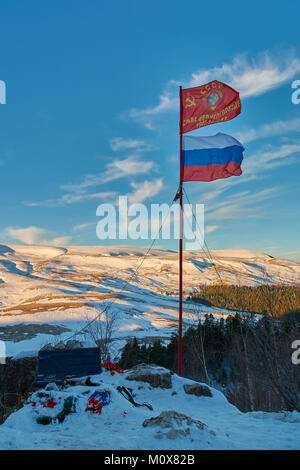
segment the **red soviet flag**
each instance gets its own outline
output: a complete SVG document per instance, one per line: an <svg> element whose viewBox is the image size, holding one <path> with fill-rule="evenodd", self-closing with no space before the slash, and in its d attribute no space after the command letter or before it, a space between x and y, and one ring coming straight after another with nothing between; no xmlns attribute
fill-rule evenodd
<svg viewBox="0 0 300 470"><path fill-rule="evenodd" d="M239 93L229 86L221 82L215 80L203 86L185 89L182 90L182 134L211 124L230 120L237 116L241 111L241 102L239 97Z"/></svg>

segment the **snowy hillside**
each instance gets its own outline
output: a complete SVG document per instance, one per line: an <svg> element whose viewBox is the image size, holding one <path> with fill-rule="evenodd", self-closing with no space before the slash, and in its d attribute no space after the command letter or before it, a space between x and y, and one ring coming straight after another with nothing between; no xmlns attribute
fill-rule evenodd
<svg viewBox="0 0 300 470"><path fill-rule="evenodd" d="M131 372L127 371L124 375L116 373L113 377L106 371L99 375L92 377L92 382L99 384L94 386L77 385L54 391L41 390L25 400L23 408L10 415L4 424L0 425L0 449L104 449L108 450L129 449L192 449L196 450L229 449L299 449L299 430L300 414L296 412L288 413L265 413L261 412L243 413L227 402L226 398L217 390L204 386L211 396L199 396L189 393L187 387L195 386L195 382L179 377L175 374L171 375L171 382L169 388L155 387L144 381L126 380ZM139 404L148 403L154 410L144 406L134 406L116 389L123 386L132 389L133 400ZM71 413L62 419L61 411L68 398L72 403ZM171 374L165 369L155 369L158 374ZM56 416L60 417L45 425L46 419L50 420ZM99 410L98 401L104 405ZM39 424L41 417L44 424Z"/></svg>
<svg viewBox="0 0 300 470"><path fill-rule="evenodd" d="M66 338L83 326L87 318L94 318L106 305L110 305L109 312L116 312L118 316L116 351L128 336L168 338L177 327L178 313L178 257L176 252L154 248L145 258L146 249L122 247L79 247L57 248L53 247L9 244L0 247L0 339L5 341L8 355L14 355L20 352L39 349L41 345L51 341L59 336ZM290 261L273 258L269 255L248 250L219 250L211 252L214 264L206 253L184 252L184 292L187 296L202 283L210 283L219 282L219 275L226 283L253 285L269 282L276 283L300 283L300 264ZM196 306L184 301L184 322L188 323L207 313L217 315L228 316L228 312L212 308Z"/></svg>

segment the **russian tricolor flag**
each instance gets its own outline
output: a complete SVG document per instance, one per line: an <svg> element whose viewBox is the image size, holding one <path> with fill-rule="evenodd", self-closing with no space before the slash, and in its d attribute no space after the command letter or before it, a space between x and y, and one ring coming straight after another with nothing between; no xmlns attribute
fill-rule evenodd
<svg viewBox="0 0 300 470"><path fill-rule="evenodd" d="M243 158L243 154L244 148L240 142L227 134L219 133L214 136L183 136L182 151L182 182L193 181L212 181L218 179L227 178L233 176L238 176L242 174L241 165Z"/></svg>

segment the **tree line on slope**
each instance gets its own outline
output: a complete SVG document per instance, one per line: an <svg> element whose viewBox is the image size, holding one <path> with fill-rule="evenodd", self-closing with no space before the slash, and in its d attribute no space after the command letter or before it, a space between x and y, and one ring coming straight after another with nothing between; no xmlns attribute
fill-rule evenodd
<svg viewBox="0 0 300 470"><path fill-rule="evenodd" d="M187 299L208 306L222 308L230 310L261 314L276 317L280 317L286 314L295 313L300 313L300 286L284 285L272 285L250 286L222 285L201 285L198 292Z"/></svg>
<svg viewBox="0 0 300 470"><path fill-rule="evenodd" d="M290 315L277 319L267 316L256 322L253 318L236 314L225 319L216 320L211 314L206 316L204 322L187 328L183 336L183 376L205 383L221 390L226 395L227 399L242 411L253 411L257 410L270 411L295 410L300 411L300 366L292 363L292 342L300 338L300 323L298 315ZM127 369L139 363L154 363L168 368L177 373L178 355L178 335L173 335L169 343L165 345L158 339L152 344L139 344L136 338L129 340L123 350L120 362L122 368Z"/></svg>

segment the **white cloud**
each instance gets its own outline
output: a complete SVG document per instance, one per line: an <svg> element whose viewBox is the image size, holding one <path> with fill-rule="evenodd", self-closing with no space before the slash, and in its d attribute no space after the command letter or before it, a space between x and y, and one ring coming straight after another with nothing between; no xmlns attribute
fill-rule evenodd
<svg viewBox="0 0 300 470"><path fill-rule="evenodd" d="M89 187L95 186L101 183L101 179L102 175L101 173L99 174L88 174L84 175L82 182L77 184L69 184L61 185L60 188L61 189L65 191L78 192L84 191Z"/></svg>
<svg viewBox="0 0 300 470"><path fill-rule="evenodd" d="M241 219L258 216L254 208L244 207L242 202L237 202L231 204L225 205L211 212L210 214L206 215L206 219L209 220L213 219L214 220L237 219Z"/></svg>
<svg viewBox="0 0 300 470"><path fill-rule="evenodd" d="M23 204L30 207L36 207L40 206L45 207L58 207L63 206L94 199L102 200L106 201L112 199L116 196L116 192L106 192L88 193L83 190L77 192L64 194L60 197L56 199L50 199L42 201L23 201Z"/></svg>
<svg viewBox="0 0 300 470"><path fill-rule="evenodd" d="M269 124L266 124L256 129L250 129L238 132L235 137L243 143L250 142L262 138L274 136L284 134L288 132L300 132L300 118L296 118L294 119L285 121L279 120Z"/></svg>
<svg viewBox="0 0 300 470"><path fill-rule="evenodd" d="M4 236L9 237L20 242L25 244L38 245L63 246L69 245L73 237L67 236L55 237L53 232L47 230L39 227L33 226L24 228L19 228L7 227L2 233Z"/></svg>
<svg viewBox="0 0 300 470"><path fill-rule="evenodd" d="M200 201L210 208L224 204L224 193L229 190L239 185L242 185L251 181L261 179L269 175L270 170L282 166L290 165L296 161L297 161L297 155L300 151L300 140L296 140L292 143L286 144L279 146L274 146L268 145L263 147L254 154L246 157L243 161L242 166L243 174L239 177L234 177L222 180L213 181L209 184L209 188L199 194L199 185L194 185L189 192L189 197Z"/></svg>
<svg viewBox="0 0 300 470"><path fill-rule="evenodd" d="M147 199L154 196L160 192L163 187L163 180L161 178L151 181L145 181L141 183L136 183L132 182L131 185L135 190L130 194L128 194L128 200L130 204L141 203Z"/></svg>
<svg viewBox="0 0 300 470"><path fill-rule="evenodd" d="M139 156L134 154L124 159L116 159L108 163L105 170L101 173L85 175L80 183L76 184L69 184L60 186L60 189L67 192L56 199L50 199L42 201L23 201L24 205L32 207L40 206L49 207L58 207L95 199L106 201L112 200L116 196L117 192L95 192L89 193L88 188L130 176L147 173L154 168L154 162L150 160L143 160L139 158Z"/></svg>
<svg viewBox="0 0 300 470"><path fill-rule="evenodd" d="M220 201L216 201L215 204L211 204L208 209L206 206L205 219L208 220L240 219L247 218L256 218L261 217L260 211L258 205L258 203L272 197L276 194L278 194L278 187L272 187L256 192L246 191L234 194L230 197L224 198Z"/></svg>
<svg viewBox="0 0 300 470"><path fill-rule="evenodd" d="M49 240L46 239L43 243L44 244L49 244L52 246L67 246L71 244L72 238L73 237L67 236L62 236L60 237L55 237Z"/></svg>
<svg viewBox="0 0 300 470"><path fill-rule="evenodd" d="M219 229L221 227L218 225L208 225L210 226L206 226L205 229L205 233L210 233L215 231Z"/></svg>
<svg viewBox="0 0 300 470"><path fill-rule="evenodd" d="M115 160L107 164L107 168L102 177L102 182L104 183L122 178L127 176L131 176L139 174L144 174L153 169L154 165L153 161L139 159L137 155L133 155L121 160Z"/></svg>
<svg viewBox="0 0 300 470"><path fill-rule="evenodd" d="M140 151L147 151L152 149L152 145L148 144L141 140L135 139L126 139L119 137L117 137L110 140L110 145L113 151L126 150L134 149Z"/></svg>
<svg viewBox="0 0 300 470"><path fill-rule="evenodd" d="M279 146L269 145L264 146L254 154L246 157L242 164L243 173L240 177L232 178L211 182L208 190L199 193L199 185L194 185L189 193L189 199L195 202L198 201L205 204L205 220L211 221L254 218L263 216L264 207L261 204L261 202L279 195L282 187L268 187L261 191L254 192L246 191L237 193L236 190L239 186L254 180L258 180L270 175L270 171L277 167L290 165L296 161L300 152L300 139ZM226 196L226 192L230 189L232 195Z"/></svg>
<svg viewBox="0 0 300 470"><path fill-rule="evenodd" d="M249 176L251 175L255 177L260 175L260 170L269 170L275 167L290 164L294 162L296 158L286 158L300 151L300 142L292 144L286 144L279 147L275 149L271 146L267 146L266 150L258 152L252 155L245 159L242 165L244 174Z"/></svg>
<svg viewBox="0 0 300 470"><path fill-rule="evenodd" d="M251 59L245 54L237 55L231 63L226 63L219 67L215 67L208 70L202 70L192 74L192 78L187 85L190 87L198 86L215 79L225 82L240 92L241 97L245 98L260 95L270 90L281 86L281 85L294 77L296 73L300 72L300 60L292 51L284 52L275 56L274 57L270 52L266 51Z"/></svg>
<svg viewBox="0 0 300 470"><path fill-rule="evenodd" d="M73 193L63 195L60 199L61 204L71 204L83 201L96 199L107 200L115 196L116 192L107 192L87 193L84 192L80 194L71 194Z"/></svg>
<svg viewBox="0 0 300 470"><path fill-rule="evenodd" d="M273 55L269 51L265 51L254 57L249 58L247 54L240 54L234 57L230 63L225 63L218 67L213 67L209 69L200 69L199 71L192 73L190 78L181 82L184 88L194 87L202 85L213 80L218 80L224 82L239 91L242 98L247 98L257 96L279 87L292 78L300 71L300 60L292 50L282 50ZM165 91L159 96L159 103L155 106L142 109L132 109L125 115L139 121L148 127L153 125L148 119L166 112L179 110L178 85L181 83L175 80L170 80L167 85Z"/></svg>
<svg viewBox="0 0 300 470"><path fill-rule="evenodd" d="M75 232L82 231L88 228L92 227L96 227L96 222L88 222L90 223L86 223L78 224L73 227L73 231Z"/></svg>
<svg viewBox="0 0 300 470"><path fill-rule="evenodd" d="M159 99L159 104L154 107L149 107L145 109L141 110L134 108L129 111L129 117L135 119L147 117L159 114L170 111L174 111L178 110L178 96L174 96L169 92L164 92ZM148 128L152 124L147 123ZM125 114L128 115L128 113Z"/></svg>
<svg viewBox="0 0 300 470"><path fill-rule="evenodd" d="M213 222L223 220L258 218L263 216L264 207L260 203L280 194L281 187L269 187L257 192L245 191L237 193L232 191L238 185L248 183L253 180L264 178L274 168L281 166L289 165L296 161L297 155L300 151L300 142L299 140L292 143L276 146L267 145L256 153L244 159L242 166L243 170L242 176L235 178L230 178L210 183L210 189L204 192L199 194L199 186L195 185L189 195L189 199L200 202L205 204L205 220ZM226 190L231 189L232 195L226 196Z"/></svg>
<svg viewBox="0 0 300 470"><path fill-rule="evenodd" d="M95 174L89 174L85 175L81 183L75 184L62 185L60 189L75 193L80 193L90 187L95 186L126 177L146 173L154 168L154 162L150 160L141 160L138 155L133 154L124 159L116 159L107 163L106 168L103 172Z"/></svg>

